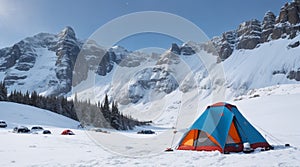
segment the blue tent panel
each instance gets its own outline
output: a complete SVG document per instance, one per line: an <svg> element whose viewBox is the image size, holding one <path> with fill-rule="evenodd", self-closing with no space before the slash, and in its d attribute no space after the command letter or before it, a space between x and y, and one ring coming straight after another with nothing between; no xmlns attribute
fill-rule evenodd
<svg viewBox="0 0 300 167"><path fill-rule="evenodd" d="M251 144L258 143L262 143L267 142L263 136L248 122L244 116L240 113L236 107L233 107L232 110L235 116L235 120L236 122L237 128L240 134L240 136L243 142L248 142Z"/></svg>

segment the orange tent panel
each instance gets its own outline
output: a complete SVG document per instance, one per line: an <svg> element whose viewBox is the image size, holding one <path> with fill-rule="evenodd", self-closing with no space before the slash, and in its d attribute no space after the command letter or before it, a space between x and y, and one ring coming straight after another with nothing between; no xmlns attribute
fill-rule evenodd
<svg viewBox="0 0 300 167"><path fill-rule="evenodd" d="M189 131L187 135L185 137L181 144L181 145L188 146L193 146L194 144L194 142L198 135L198 130L193 130Z"/></svg>
<svg viewBox="0 0 300 167"><path fill-rule="evenodd" d="M232 138L235 143L240 143L241 141L240 137L239 136L236 128L233 122L232 121L229 132L228 131L228 135Z"/></svg>

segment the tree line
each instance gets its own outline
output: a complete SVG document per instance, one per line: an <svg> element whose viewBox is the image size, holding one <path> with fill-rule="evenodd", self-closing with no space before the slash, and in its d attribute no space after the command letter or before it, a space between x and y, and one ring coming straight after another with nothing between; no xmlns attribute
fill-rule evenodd
<svg viewBox="0 0 300 167"><path fill-rule="evenodd" d="M82 101L78 101L76 93L74 100L72 99L68 100L66 97L60 96L61 97L53 96L43 96L39 95L36 91L23 93L20 91L12 91L9 95L4 83L0 81L0 101L5 101L18 103L32 106L51 111L55 113L60 114L80 122L84 126L91 126L105 128L113 128L119 130L128 130L134 128L135 126L146 125L150 121L142 122L132 118L132 116L124 115L119 111L117 103L114 101L109 102L108 96L106 95L103 104L99 101L97 104L93 104L88 100Z"/></svg>

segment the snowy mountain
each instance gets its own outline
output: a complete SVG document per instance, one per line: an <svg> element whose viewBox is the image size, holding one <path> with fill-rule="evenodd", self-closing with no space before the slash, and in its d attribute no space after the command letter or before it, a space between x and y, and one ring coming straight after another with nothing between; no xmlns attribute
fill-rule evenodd
<svg viewBox="0 0 300 167"><path fill-rule="evenodd" d="M64 94L70 91L72 82L72 77L73 65L82 44L76 39L74 31L71 27L66 27L57 35L42 33L36 35L32 37L28 37L14 45L0 50L0 64L1 78L11 91L16 89L24 92L29 91L35 91L47 95L57 95Z"/></svg>
<svg viewBox="0 0 300 167"><path fill-rule="evenodd" d="M296 0L283 6L278 17L268 10L262 21L253 19L240 24L236 30L226 32L206 43L200 44L190 41L180 46L173 44L169 50L162 54L151 54L128 50L120 46L115 46L111 48L105 48L98 45L96 41L88 40L84 42L76 38L75 32L71 27L67 27L57 34L42 33L24 39L11 47L0 49L0 76L10 91L17 89L23 91L36 91L43 95L65 95L74 97L75 92L81 100L90 100L94 102L102 101L106 93L119 103L122 111L135 117L147 120L152 119L160 122L164 118L163 113L159 119L160 112L170 112L169 108L176 108L180 110L197 110L198 102L204 99L213 101L226 100L231 101L250 92L251 90L281 84L298 84L300 80L300 58L298 54L300 50L300 21L299 17L300 9L300 1ZM168 125L176 122L176 117L164 119L170 121Z"/></svg>

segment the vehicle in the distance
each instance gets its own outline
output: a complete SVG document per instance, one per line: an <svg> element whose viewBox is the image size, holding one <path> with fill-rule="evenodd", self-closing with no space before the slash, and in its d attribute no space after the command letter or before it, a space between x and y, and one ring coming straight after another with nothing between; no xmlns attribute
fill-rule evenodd
<svg viewBox="0 0 300 167"><path fill-rule="evenodd" d="M2 120L0 120L0 128L6 128L7 126L6 122Z"/></svg>
<svg viewBox="0 0 300 167"><path fill-rule="evenodd" d="M43 130L43 132L41 133L46 134L51 134L51 131L49 130Z"/></svg>
<svg viewBox="0 0 300 167"><path fill-rule="evenodd" d="M61 135L75 135L71 130L67 129L63 131L62 131Z"/></svg>
<svg viewBox="0 0 300 167"><path fill-rule="evenodd" d="M89 129L90 131L99 132L105 133L109 133L109 132L100 128L93 128Z"/></svg>
<svg viewBox="0 0 300 167"><path fill-rule="evenodd" d="M17 126L19 127L15 127L13 130L13 132L18 133L29 133L30 131L31 130L24 126Z"/></svg>
<svg viewBox="0 0 300 167"><path fill-rule="evenodd" d="M33 126L31 129L31 130L36 131L40 131L44 130L43 127L39 126Z"/></svg>
<svg viewBox="0 0 300 167"><path fill-rule="evenodd" d="M31 128L31 132L34 134L42 133L43 129L44 131L43 127L39 126L34 126Z"/></svg>
<svg viewBox="0 0 300 167"><path fill-rule="evenodd" d="M138 131L137 134L154 134L155 132L151 130L140 130L142 131Z"/></svg>

